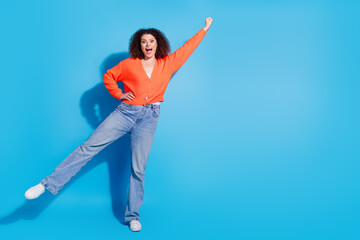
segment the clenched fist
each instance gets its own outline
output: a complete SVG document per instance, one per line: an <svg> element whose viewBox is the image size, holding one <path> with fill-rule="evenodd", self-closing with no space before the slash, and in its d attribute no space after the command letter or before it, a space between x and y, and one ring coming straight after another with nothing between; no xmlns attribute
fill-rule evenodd
<svg viewBox="0 0 360 240"><path fill-rule="evenodd" d="M210 17L209 17L205 19L205 25L204 30L207 31L208 31L208 30L210 27L213 21L214 20Z"/></svg>

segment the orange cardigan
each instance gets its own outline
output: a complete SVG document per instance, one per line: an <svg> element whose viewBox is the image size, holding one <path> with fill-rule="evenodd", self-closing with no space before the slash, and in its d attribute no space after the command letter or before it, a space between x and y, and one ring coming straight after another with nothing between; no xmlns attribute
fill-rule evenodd
<svg viewBox="0 0 360 240"><path fill-rule="evenodd" d="M155 65L150 78L149 78L142 65L141 59L137 58L136 59L131 57L121 61L115 66L106 72L103 77L104 84L112 96L118 99L124 94L115 82L120 81L124 83L124 88L125 92L132 91L136 97L132 100L122 100L127 103L134 105L141 105L164 101L163 96L171 77L186 61L197 47L206 34L206 32L203 28L199 31L181 47L179 48L173 53L161 59L156 59Z"/></svg>

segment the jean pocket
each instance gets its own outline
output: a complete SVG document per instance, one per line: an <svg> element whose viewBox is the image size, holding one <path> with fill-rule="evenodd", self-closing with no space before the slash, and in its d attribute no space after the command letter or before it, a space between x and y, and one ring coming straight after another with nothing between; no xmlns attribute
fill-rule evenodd
<svg viewBox="0 0 360 240"><path fill-rule="evenodd" d="M153 116L155 117L159 117L160 113L160 107L153 107Z"/></svg>

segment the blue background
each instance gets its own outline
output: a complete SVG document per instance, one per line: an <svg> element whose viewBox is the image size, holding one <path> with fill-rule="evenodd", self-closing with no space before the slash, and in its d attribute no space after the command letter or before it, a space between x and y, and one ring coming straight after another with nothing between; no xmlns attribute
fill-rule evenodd
<svg viewBox="0 0 360 240"><path fill-rule="evenodd" d="M0 184L1 188L0 221L0 238L5 239L112 239L316 239L360 239L359 174L360 113L359 109L360 49L360 5L355 1L189 1L64 1L4 1L0 2L1 45L1 93ZM193 54L172 79L165 94L158 126L146 171L144 204L140 212L143 231L134 234L121 223L127 194L130 163L129 136L120 139L98 155L76 175L56 197L47 191L41 198L29 201L24 198L24 192L50 174L59 163L89 136L100 122L120 103L107 92L101 79L105 71L127 57L128 42L132 34L140 28L154 27L164 32L174 52L205 25L205 17L214 18L212 26Z"/></svg>

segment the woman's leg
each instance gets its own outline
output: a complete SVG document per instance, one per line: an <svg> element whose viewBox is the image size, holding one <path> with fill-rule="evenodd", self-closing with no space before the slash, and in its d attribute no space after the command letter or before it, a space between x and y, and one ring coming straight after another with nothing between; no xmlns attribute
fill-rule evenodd
<svg viewBox="0 0 360 240"><path fill-rule="evenodd" d="M55 195L56 195L71 178L85 166L88 161L89 161L102 150L117 139L130 131L134 123L134 120L121 110L120 104L97 128L91 135L88 140L74 150L64 161L59 164L51 175L44 178L41 182L43 186Z"/></svg>
<svg viewBox="0 0 360 240"><path fill-rule="evenodd" d="M144 199L144 177L147 159L148 159L154 136L160 112L160 106L154 105L144 105L144 113L142 117L138 119L135 125L131 131L131 141L132 159L130 179L129 188L128 199L126 207L125 218L125 222L129 222L132 220L140 220L139 211Z"/></svg>

